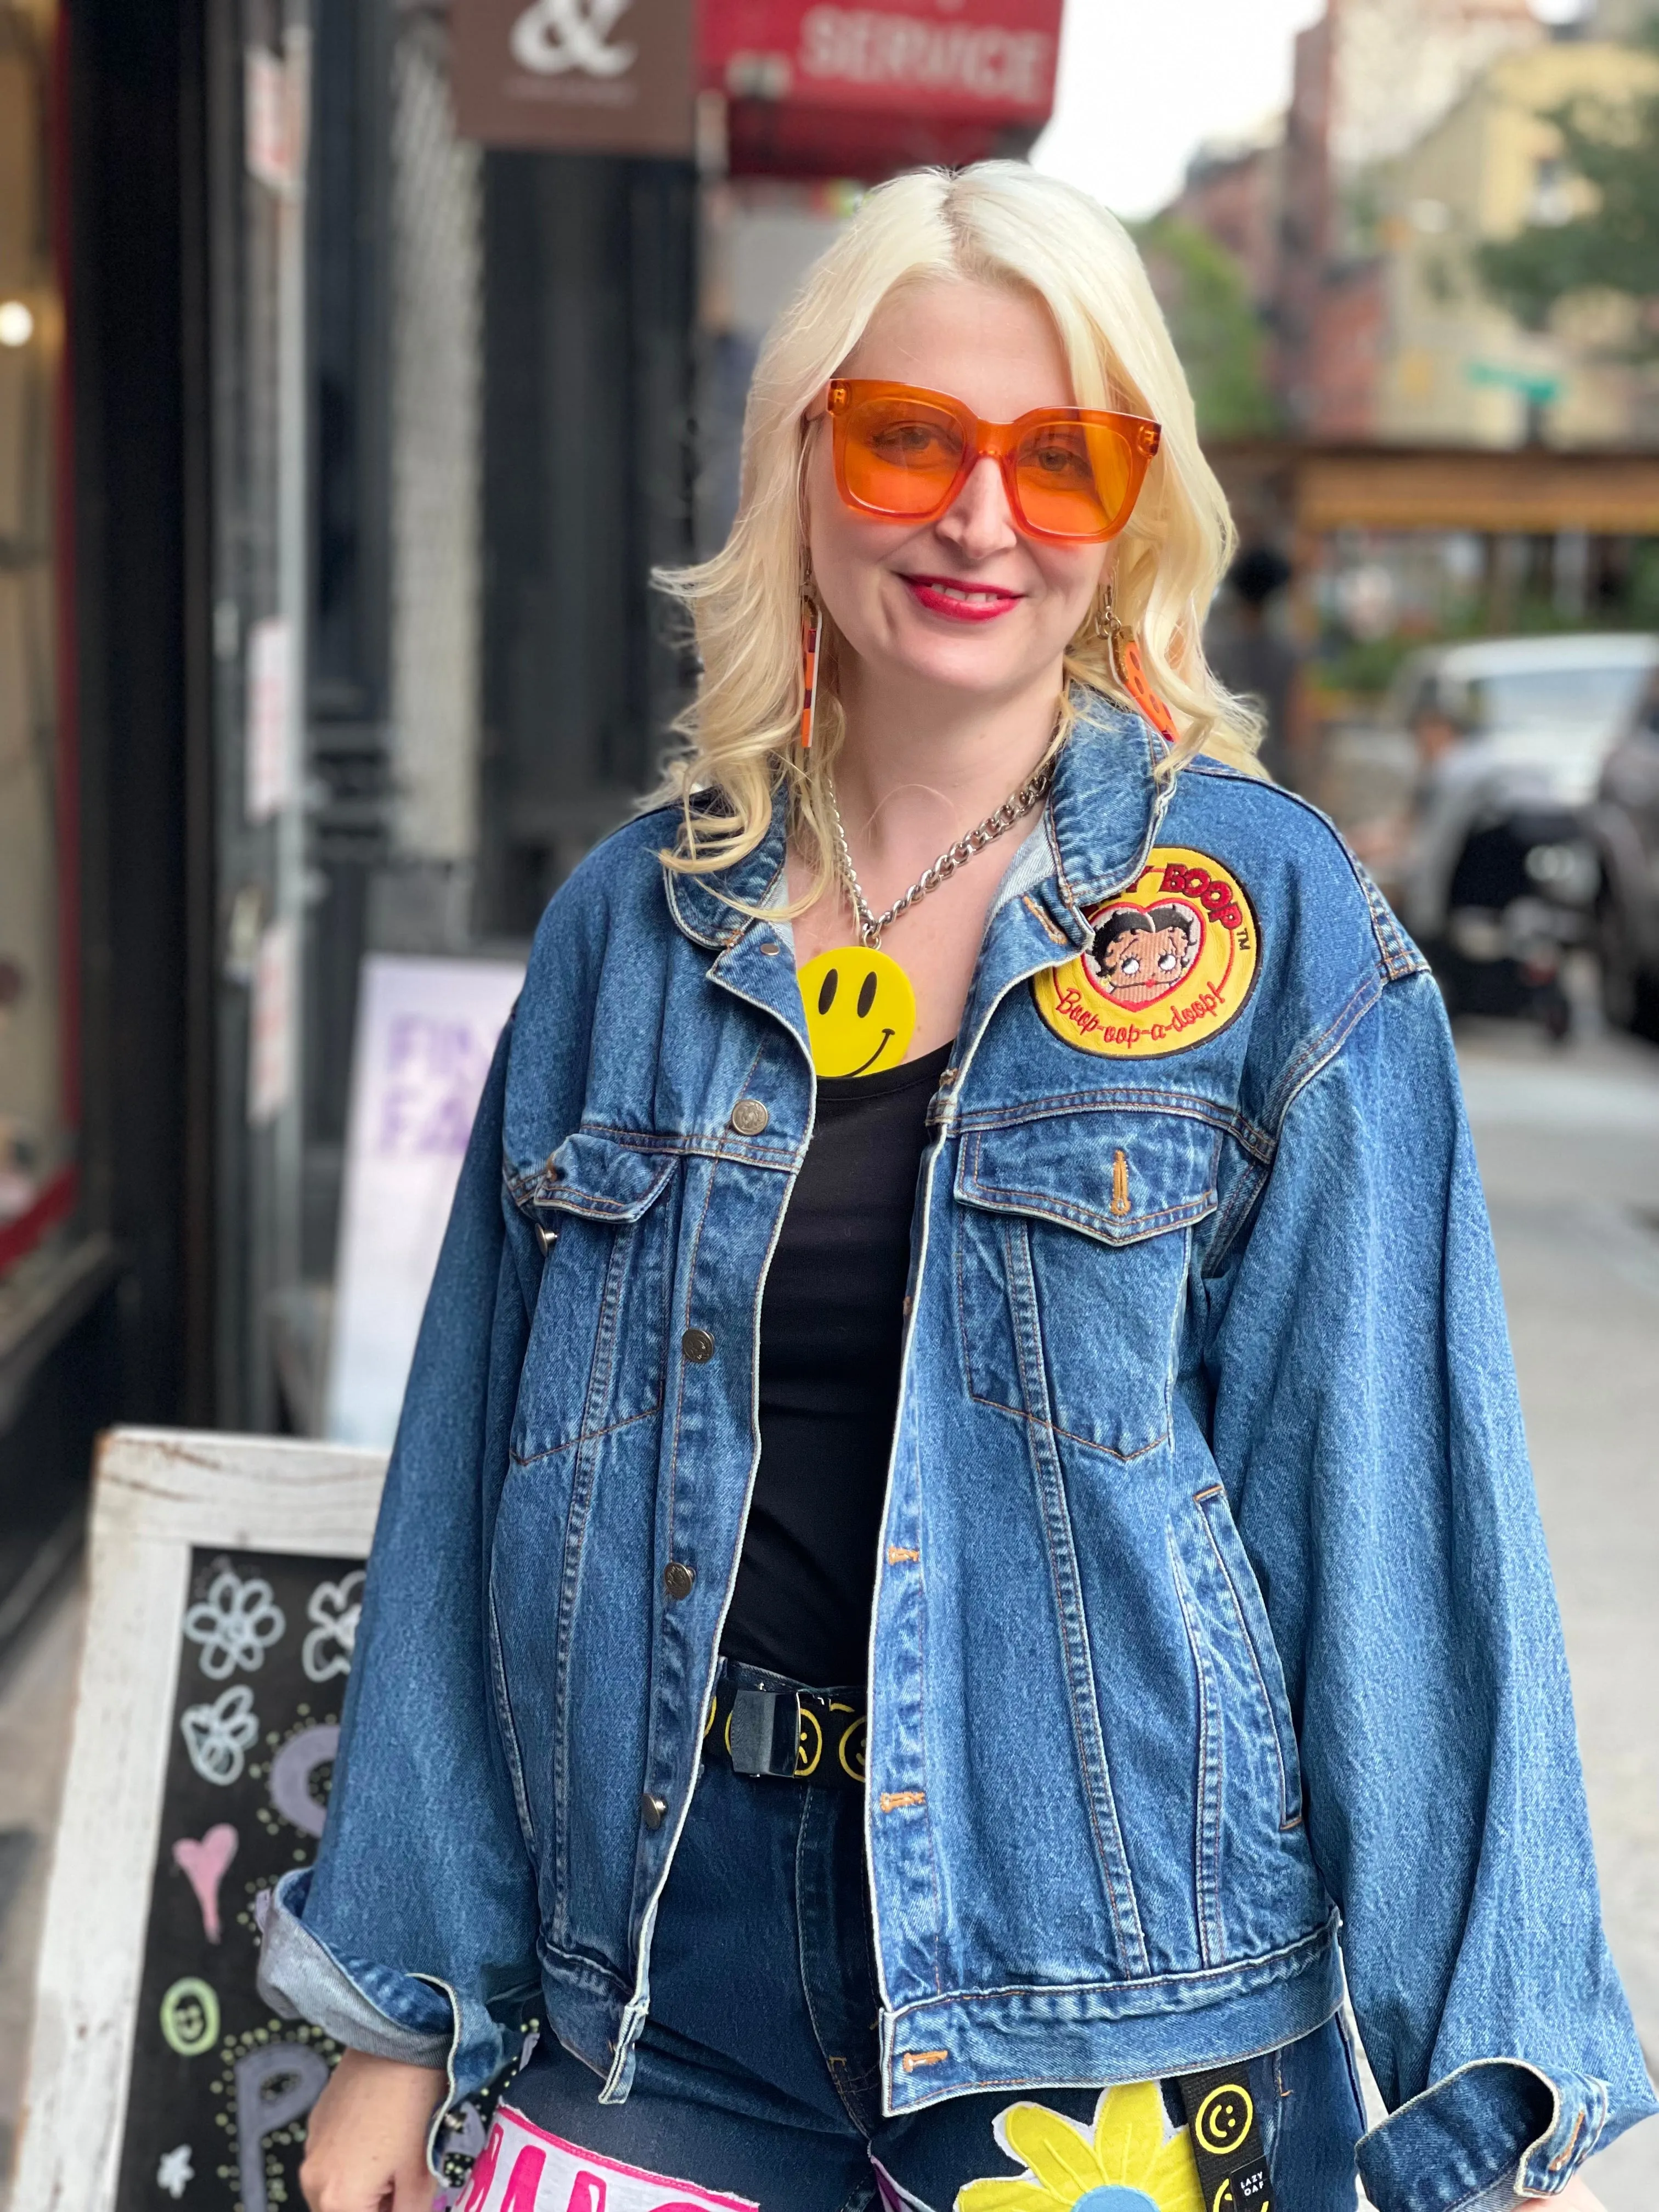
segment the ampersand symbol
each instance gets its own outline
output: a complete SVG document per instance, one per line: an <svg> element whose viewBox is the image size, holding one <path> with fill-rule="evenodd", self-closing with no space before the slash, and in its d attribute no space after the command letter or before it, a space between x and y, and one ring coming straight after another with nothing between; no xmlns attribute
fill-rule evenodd
<svg viewBox="0 0 1659 2212"><path fill-rule="evenodd" d="M575 69L594 77L616 78L633 65L637 50L632 46L612 46L607 43L611 31L631 0L533 0L514 22L509 41L512 56L520 67L538 75L559 75Z"/></svg>

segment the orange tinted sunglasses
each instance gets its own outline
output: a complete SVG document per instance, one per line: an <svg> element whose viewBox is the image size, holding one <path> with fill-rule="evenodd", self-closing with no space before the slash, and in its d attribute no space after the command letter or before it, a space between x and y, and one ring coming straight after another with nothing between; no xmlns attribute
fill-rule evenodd
<svg viewBox="0 0 1659 2212"><path fill-rule="evenodd" d="M1118 534L1129 518L1162 437L1158 422L1129 415L1067 408L1035 409L1009 424L982 422L954 398L905 384L837 378L828 386L824 408L831 422L835 473L841 496L850 507L885 519L916 522L935 520L953 504L981 458L998 462L1015 524L1031 537L1073 543L1100 543Z"/></svg>

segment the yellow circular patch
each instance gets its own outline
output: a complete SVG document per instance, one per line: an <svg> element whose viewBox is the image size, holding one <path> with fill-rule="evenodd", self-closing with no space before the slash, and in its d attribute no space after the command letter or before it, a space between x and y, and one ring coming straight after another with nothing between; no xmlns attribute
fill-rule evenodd
<svg viewBox="0 0 1659 2212"><path fill-rule="evenodd" d="M895 1066L902 1061L916 1025L915 994L908 975L895 959L879 951L858 945L834 947L811 959L799 972L799 979L814 1067L821 1077L860 1076Z"/></svg>
<svg viewBox="0 0 1659 2212"><path fill-rule="evenodd" d="M1252 2100L1243 2083L1224 2083L1212 2090L1205 2098L1194 2121L1194 2133L1200 2145L1212 2156L1227 2155L1240 2147L1247 2137L1254 2115Z"/></svg>
<svg viewBox="0 0 1659 2212"><path fill-rule="evenodd" d="M1156 1057L1191 1048L1218 1032L1237 1016L1254 987L1260 941L1251 903L1235 874L1212 857L1187 848L1155 848L1136 884L1090 913L1094 937L1087 951L1032 979L1036 1006L1045 1023L1058 1036L1083 1051L1106 1057Z"/></svg>

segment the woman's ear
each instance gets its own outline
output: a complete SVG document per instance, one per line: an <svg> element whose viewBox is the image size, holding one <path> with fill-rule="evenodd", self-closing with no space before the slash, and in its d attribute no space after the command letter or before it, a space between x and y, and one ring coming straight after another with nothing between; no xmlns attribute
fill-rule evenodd
<svg viewBox="0 0 1659 2212"><path fill-rule="evenodd" d="M805 573L811 574L813 545L812 526L818 464L817 454L820 423L817 419L806 422L797 472L797 508Z"/></svg>

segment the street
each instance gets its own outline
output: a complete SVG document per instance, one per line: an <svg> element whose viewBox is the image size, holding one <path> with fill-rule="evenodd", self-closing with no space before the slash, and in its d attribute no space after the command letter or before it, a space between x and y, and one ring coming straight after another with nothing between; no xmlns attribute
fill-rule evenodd
<svg viewBox="0 0 1659 2212"><path fill-rule="evenodd" d="M1659 1051L1604 1035L1588 1010L1577 1039L1561 1048L1516 1024L1471 1024L1459 1037L1467 1092L1502 1266L1540 1497L1559 1588L1608 1929L1650 2061L1659 2058L1659 1712L1651 1692L1659 1672ZM81 1613L79 1592L69 1589L0 1684L0 2167L20 2092L33 1945L49 1853L43 1839L59 1784L69 1701L65 1691ZM1659 2200L1659 2123L1650 2123L1594 2163L1589 2177L1610 2212L1651 2212Z"/></svg>

